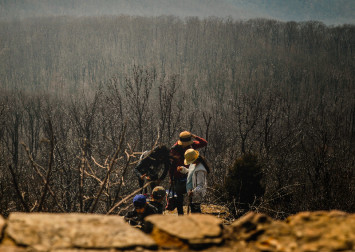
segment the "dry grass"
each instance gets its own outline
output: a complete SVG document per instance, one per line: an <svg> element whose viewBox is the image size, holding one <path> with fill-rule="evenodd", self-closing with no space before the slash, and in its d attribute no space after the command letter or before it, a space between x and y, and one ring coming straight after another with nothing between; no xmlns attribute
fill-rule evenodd
<svg viewBox="0 0 355 252"><path fill-rule="evenodd" d="M201 209L203 214L208 214L216 216L218 218L222 219L224 224L228 224L230 223L232 218L233 218L227 207L219 205L211 204L201 204ZM177 211L176 209L172 211L164 211L163 215L176 214L177 216ZM184 212L186 215L187 211L187 206L184 206Z"/></svg>

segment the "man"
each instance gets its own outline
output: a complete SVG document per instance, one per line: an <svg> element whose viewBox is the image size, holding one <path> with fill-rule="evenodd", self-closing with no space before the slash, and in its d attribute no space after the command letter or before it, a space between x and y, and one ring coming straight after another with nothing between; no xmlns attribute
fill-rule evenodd
<svg viewBox="0 0 355 252"><path fill-rule="evenodd" d="M179 139L172 147L169 154L172 161L169 171L170 181L174 186L174 191L177 196L177 207L178 215L184 215L183 207L184 199L184 194L186 194L186 188L187 174L183 174L178 171L176 167L182 166L186 166L184 163L185 156L184 158L185 151L191 148L194 149L198 149L207 146L207 142L206 140L187 131L184 131L179 134Z"/></svg>
<svg viewBox="0 0 355 252"><path fill-rule="evenodd" d="M149 202L149 203L157 208L158 212L158 214L162 214L164 210L163 202L165 198L166 194L166 190L161 186L157 186L153 189L152 194L152 198Z"/></svg>
<svg viewBox="0 0 355 252"><path fill-rule="evenodd" d="M145 196L141 194L137 194L133 199L134 210L127 213L127 214L124 218L130 225L135 226L141 229L145 228L144 227L144 218L147 216L158 213L158 209L152 205L147 202Z"/></svg>
<svg viewBox="0 0 355 252"><path fill-rule="evenodd" d="M152 151L147 151L142 154L141 159L137 166L136 166L134 171L138 179L139 185L141 187L143 187L145 180L152 181L150 186L151 190L161 182L166 176L168 172L170 164L169 157L169 150L165 145L155 147Z"/></svg>

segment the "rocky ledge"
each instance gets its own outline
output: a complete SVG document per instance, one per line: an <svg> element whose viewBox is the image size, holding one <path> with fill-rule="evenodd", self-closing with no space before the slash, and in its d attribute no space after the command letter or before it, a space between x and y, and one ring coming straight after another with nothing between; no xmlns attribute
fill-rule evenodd
<svg viewBox="0 0 355 252"><path fill-rule="evenodd" d="M247 251L355 251L355 215L337 211L320 211L316 212L304 212L291 216L285 221L274 220L265 215L251 212L247 214L230 225L224 225L221 219L207 214L199 214L182 216L172 215L154 215L146 218L148 234L143 232L125 223L122 217L91 214L79 214L75 213L65 214L35 213L11 213L7 219L0 218L0 233L1 237L0 252L48 251L65 252L84 251L82 252L132 251Z"/></svg>

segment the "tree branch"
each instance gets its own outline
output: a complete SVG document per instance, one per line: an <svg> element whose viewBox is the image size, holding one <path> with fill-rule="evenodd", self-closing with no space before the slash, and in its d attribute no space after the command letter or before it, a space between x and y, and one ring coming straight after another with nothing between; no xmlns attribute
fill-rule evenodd
<svg viewBox="0 0 355 252"><path fill-rule="evenodd" d="M54 199L56 204L60 209L61 211L65 212L65 210L59 203L54 193L47 182L46 183L46 179L40 171L39 168L44 169L44 168L35 162L32 156L29 151L29 148L23 143L21 143L25 149L25 150L30 161L37 174L41 177L42 180L45 185L47 184L47 188L49 192L52 196Z"/></svg>
<svg viewBox="0 0 355 252"><path fill-rule="evenodd" d="M42 194L40 200L38 208L38 211L41 211L42 209L43 204L46 197L47 192L49 188L49 184L50 176L52 168L54 157L54 138L53 129L52 125L51 120L48 120L49 131L50 135L50 154L48 164L48 168L46 176Z"/></svg>
<svg viewBox="0 0 355 252"><path fill-rule="evenodd" d="M117 160L118 155L121 150L124 139L125 132L126 128L126 125L125 125L122 133L119 145L116 150L114 154L111 159L108 169L108 170L101 186L95 198L95 200L92 206L89 211L91 213L94 211L101 195L105 187L108 180L110 174L113 168L113 167Z"/></svg>
<svg viewBox="0 0 355 252"><path fill-rule="evenodd" d="M19 188L19 185L14 172L11 165L8 166L12 177L15 188L15 189L23 207L25 208L26 212L30 212L29 206L27 204L23 197Z"/></svg>
<svg viewBox="0 0 355 252"><path fill-rule="evenodd" d="M124 203L130 198L135 195L143 189L149 186L153 181L151 181L147 183L142 187L134 191L134 192L127 196L111 208L106 214L107 215L108 215L115 209L119 206Z"/></svg>

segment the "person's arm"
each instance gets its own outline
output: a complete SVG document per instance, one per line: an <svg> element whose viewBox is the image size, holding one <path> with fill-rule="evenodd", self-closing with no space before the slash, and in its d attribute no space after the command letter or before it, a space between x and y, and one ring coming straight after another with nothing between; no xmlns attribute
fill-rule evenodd
<svg viewBox="0 0 355 252"><path fill-rule="evenodd" d="M170 150L169 155L170 165L168 173L169 173L170 182L172 181L174 176L173 177L174 173L175 162L174 159L173 152L174 151Z"/></svg>
<svg viewBox="0 0 355 252"><path fill-rule="evenodd" d="M183 174L187 174L189 170L189 169L183 166L180 166L177 168L179 172Z"/></svg>
<svg viewBox="0 0 355 252"><path fill-rule="evenodd" d="M167 157L163 164L164 168L163 172L159 179L159 181L160 181L164 180L167 175L168 172L170 168L171 163L170 165L170 162L169 157Z"/></svg>
<svg viewBox="0 0 355 252"><path fill-rule="evenodd" d="M196 135L192 135L192 136L195 140L194 139L193 145L192 143L194 149L201 148L207 146L208 142L203 138L200 137Z"/></svg>
<svg viewBox="0 0 355 252"><path fill-rule="evenodd" d="M146 176L149 177L150 175L151 174L147 174L148 169L146 168L150 167L151 164L152 166L152 159L148 156L147 156L139 162L137 166L135 168L135 173L138 177L142 179L142 176Z"/></svg>
<svg viewBox="0 0 355 252"><path fill-rule="evenodd" d="M156 207L153 205L148 203L148 205L146 209L146 215L143 217L149 216L147 215L158 214L158 210L157 207Z"/></svg>
<svg viewBox="0 0 355 252"><path fill-rule="evenodd" d="M170 182L172 182L174 180L176 169L178 165L178 160L179 154L176 150L176 143L171 149L169 155L169 160L170 164L169 171Z"/></svg>
<svg viewBox="0 0 355 252"><path fill-rule="evenodd" d="M134 169L134 173L135 173L137 177L141 179L141 177L142 177L144 173L142 173L143 167L144 169L142 159Z"/></svg>
<svg viewBox="0 0 355 252"><path fill-rule="evenodd" d="M137 213L135 212L137 211L131 211L127 213L125 217L124 215L124 220L129 223L129 224L133 226L138 225L139 222Z"/></svg>
<svg viewBox="0 0 355 252"><path fill-rule="evenodd" d="M144 179L145 176L149 176L149 174L147 174L147 167L149 167L151 159L147 157L147 158L141 160L135 168L134 171L137 177L141 179Z"/></svg>

